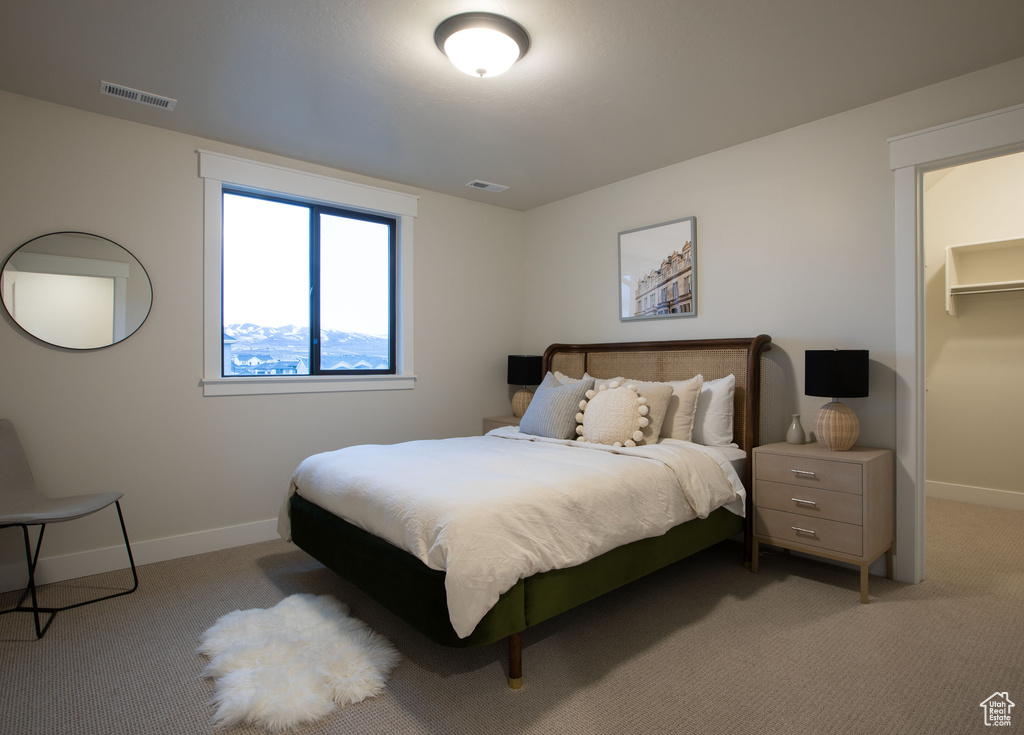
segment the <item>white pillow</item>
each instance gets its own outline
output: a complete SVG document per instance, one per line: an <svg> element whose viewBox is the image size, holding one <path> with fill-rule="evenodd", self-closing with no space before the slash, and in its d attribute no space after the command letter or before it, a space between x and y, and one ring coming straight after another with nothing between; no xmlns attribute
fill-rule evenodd
<svg viewBox="0 0 1024 735"><path fill-rule="evenodd" d="M672 393L661 430L661 437L688 441L692 441L692 434L698 398L702 389L703 381L703 375L699 374L690 379L681 381L668 381L667 383L672 389Z"/></svg>
<svg viewBox="0 0 1024 735"><path fill-rule="evenodd" d="M633 447L644 439L643 429L650 423L647 417L649 411L646 399L639 396L634 385L623 386L617 381L612 381L597 390L587 390L585 400L580 402L580 412L575 416L579 425L575 428L580 441L608 445Z"/></svg>
<svg viewBox="0 0 1024 735"><path fill-rule="evenodd" d="M648 445L657 443L660 437L669 403L672 397L672 387L665 383L636 381L620 377L608 380L597 380L593 389L598 390L603 386L607 386L616 381L621 385L630 385L634 386L639 396L646 399L649 410L647 417L650 423L642 429L643 439L640 443Z"/></svg>
<svg viewBox="0 0 1024 735"><path fill-rule="evenodd" d="M710 446L720 446L733 445L733 431L735 376L731 374L723 378L703 382L696 406L692 435L693 442Z"/></svg>
<svg viewBox="0 0 1024 735"><path fill-rule="evenodd" d="M554 371L553 375L563 385L575 384L588 379L592 377L585 372L582 379L576 379L568 376L558 371Z"/></svg>

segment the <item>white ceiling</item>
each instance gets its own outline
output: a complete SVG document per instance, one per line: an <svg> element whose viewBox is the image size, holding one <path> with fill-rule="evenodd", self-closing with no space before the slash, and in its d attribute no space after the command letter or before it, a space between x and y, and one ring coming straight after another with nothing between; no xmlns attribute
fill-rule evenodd
<svg viewBox="0 0 1024 735"><path fill-rule="evenodd" d="M0 15L0 89L79 108L523 211L642 173L1009 60L1024 56L1024 2L1017 0L476 0L35 0L4 0ZM459 73L434 46L433 29L448 16L474 9L514 16L531 34L531 51L503 76L482 80ZM98 94L101 79L179 100L171 113ZM464 186L474 178L511 187L503 193L476 192Z"/></svg>

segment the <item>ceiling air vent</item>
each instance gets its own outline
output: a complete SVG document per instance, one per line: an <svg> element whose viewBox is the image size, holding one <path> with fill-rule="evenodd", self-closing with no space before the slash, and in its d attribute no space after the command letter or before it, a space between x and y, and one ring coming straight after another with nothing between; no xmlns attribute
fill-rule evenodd
<svg viewBox="0 0 1024 735"><path fill-rule="evenodd" d="M498 184L491 183L479 180L475 180L470 182L466 185L467 187L477 189L495 192L500 192L509 188L509 187Z"/></svg>
<svg viewBox="0 0 1024 735"><path fill-rule="evenodd" d="M100 93L170 111L174 110L177 100L107 82L101 80L100 87Z"/></svg>

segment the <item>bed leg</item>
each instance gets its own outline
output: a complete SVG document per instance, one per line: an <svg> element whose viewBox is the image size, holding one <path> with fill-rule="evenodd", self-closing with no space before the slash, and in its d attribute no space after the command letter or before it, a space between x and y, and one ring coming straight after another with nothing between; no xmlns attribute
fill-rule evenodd
<svg viewBox="0 0 1024 735"><path fill-rule="evenodd" d="M508 662L509 666L508 679L509 687L514 690L522 689L522 658L521 637L521 633L514 633L508 637Z"/></svg>

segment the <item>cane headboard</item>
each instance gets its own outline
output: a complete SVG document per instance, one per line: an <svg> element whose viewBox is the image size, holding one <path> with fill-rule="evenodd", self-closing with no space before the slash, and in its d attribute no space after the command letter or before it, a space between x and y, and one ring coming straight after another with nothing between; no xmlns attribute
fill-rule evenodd
<svg viewBox="0 0 1024 735"><path fill-rule="evenodd" d="M643 381L664 381L688 379L699 373L708 381L734 374L736 378L734 428L734 442L748 454L748 469L751 449L757 445L760 431L761 354L770 347L771 338L766 335L751 338L650 342L584 344L552 344L543 355L543 370L559 371L570 377L581 378L585 372L597 378L623 377Z"/></svg>

